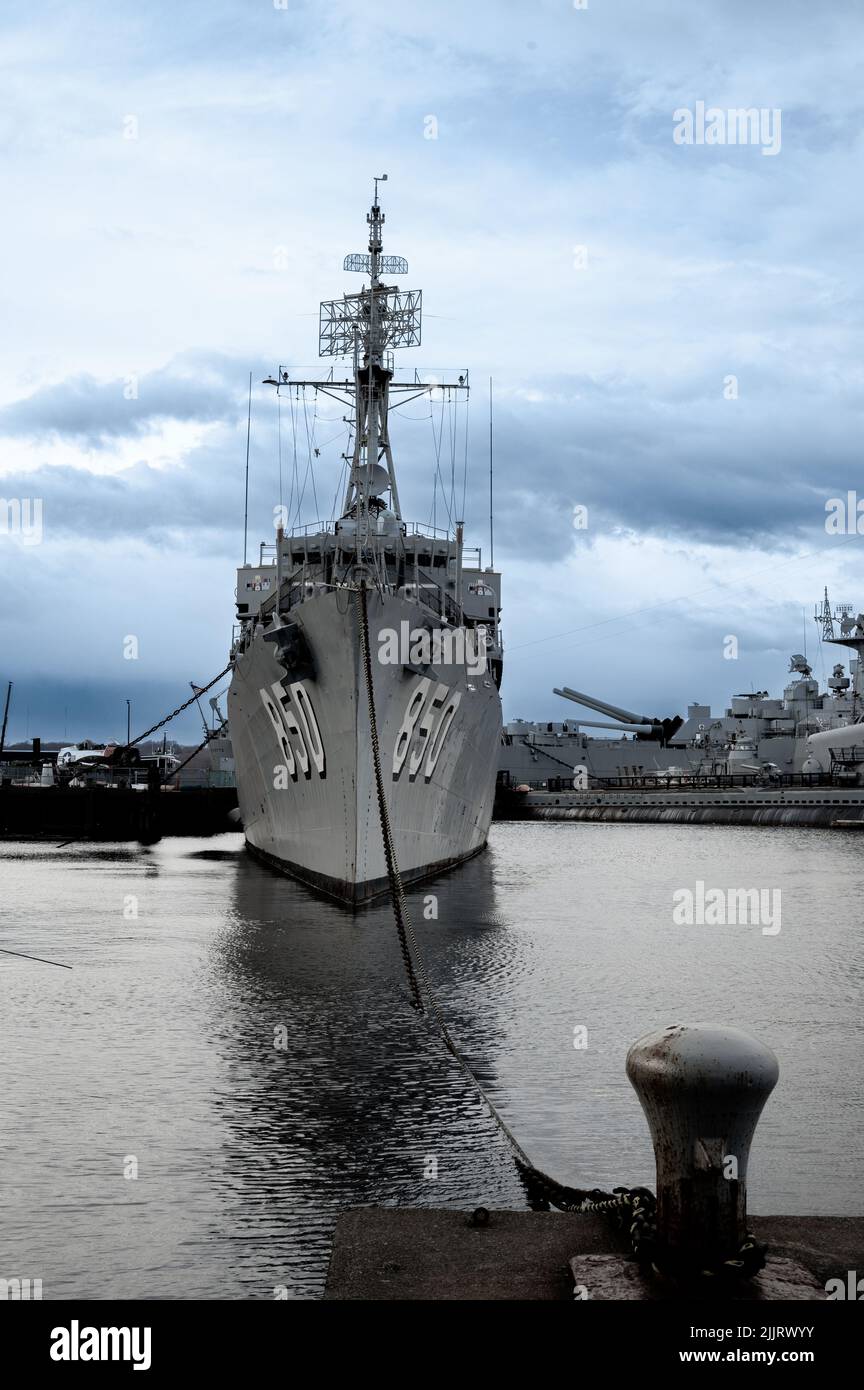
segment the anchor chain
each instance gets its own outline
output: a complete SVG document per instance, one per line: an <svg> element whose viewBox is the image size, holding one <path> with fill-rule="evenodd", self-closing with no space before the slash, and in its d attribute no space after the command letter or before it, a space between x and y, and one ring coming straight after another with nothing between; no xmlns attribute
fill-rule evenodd
<svg viewBox="0 0 864 1390"><path fill-rule="evenodd" d="M401 952L411 993L413 1007L419 1012L424 1012L424 1005L412 958L408 937L413 934L402 882L395 854L381 768L368 627L368 616L365 584L361 583L354 591L360 632L369 717L370 731L380 823L392 903Z"/></svg>
<svg viewBox="0 0 864 1390"><path fill-rule="evenodd" d="M129 750L161 728L186 709L202 695L210 689L232 669L232 665L230 661L225 668L204 687L196 687L195 691L191 697L158 722L140 734L132 741L122 746L122 753Z"/></svg>
<svg viewBox="0 0 864 1390"><path fill-rule="evenodd" d="M355 591L355 596L370 723L370 737L378 797L379 814L391 895L401 949L412 994L412 1003L423 1014L427 1003L431 1010L444 1044L477 1091L492 1117L514 1152L517 1164L531 1169L530 1161L483 1088L449 1032L434 991L429 982L421 949L414 933L393 843L381 764L376 715L368 622L366 587L361 583Z"/></svg>
<svg viewBox="0 0 864 1390"><path fill-rule="evenodd" d="M160 786L165 786L168 782L179 774L194 758L200 752L212 741L222 733L221 729L208 730L207 736L178 766L165 774L160 783Z"/></svg>
<svg viewBox="0 0 864 1390"><path fill-rule="evenodd" d="M655 1265L671 1273L675 1272L674 1264L658 1245L656 1223L656 1198L649 1189L642 1187L615 1187L611 1193L600 1189L584 1190L564 1186L535 1169L522 1172L524 1182L540 1197L560 1210L582 1214L597 1213L609 1217L616 1229L628 1239L633 1256L641 1266ZM712 1266L706 1265L688 1272L699 1278L750 1278L765 1267L767 1247L747 1232L736 1254Z"/></svg>

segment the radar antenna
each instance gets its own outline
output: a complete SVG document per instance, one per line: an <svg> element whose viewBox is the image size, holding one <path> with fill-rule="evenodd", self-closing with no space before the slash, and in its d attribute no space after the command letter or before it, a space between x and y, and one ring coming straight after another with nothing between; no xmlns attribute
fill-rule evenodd
<svg viewBox="0 0 864 1390"><path fill-rule="evenodd" d="M370 282L358 291L320 303L318 356L353 359L353 381L336 379L333 367L322 381L299 380L281 364L276 376L264 379L279 390L310 386L334 397L350 400L353 410L353 450L345 456L350 465L341 522L354 521L358 559L369 543L371 522L388 508L383 496L389 492L389 508L401 524L402 518L388 426L391 393L397 393L402 403L437 389L448 394L468 390L468 372L458 376L458 382L424 382L415 370L413 380L394 382L394 350L421 345L422 291L407 291L385 282L381 277L405 274L409 267L404 257L382 254L384 214L380 208L378 186L388 175L374 177L373 203L367 216L368 252L348 254L343 261L344 270L366 274Z"/></svg>

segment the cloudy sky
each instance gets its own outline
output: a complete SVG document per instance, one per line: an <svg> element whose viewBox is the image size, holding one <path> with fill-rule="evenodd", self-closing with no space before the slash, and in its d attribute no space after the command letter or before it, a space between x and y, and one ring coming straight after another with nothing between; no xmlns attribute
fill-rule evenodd
<svg viewBox="0 0 864 1390"><path fill-rule="evenodd" d="M820 651L811 611L823 592L864 609L863 536L826 534L826 501L859 488L864 391L862 189L864 11L856 0L728 0L698 7L680 0L531 0L418 1L211 0L196 5L6 0L2 24L2 338L0 342L0 681L15 681L10 737L122 736L129 697L136 732L225 665L233 614L234 566L241 561L247 381L254 374L250 537L269 539L280 480L276 402L260 381L278 363L315 363L318 301L358 287L341 269L344 253L362 250L372 176L385 172L386 249L409 258L409 287L424 289L424 341L402 364L470 369L468 539L487 547L487 377L495 378L496 563L504 573L507 717L566 717L551 686L565 683L660 716L753 687L781 689L791 653L807 649L819 674L835 657ZM428 520L435 445L429 406L417 404L394 427L405 514ZM703 143L673 138L697 107L764 111L774 139L732 144L722 120ZM318 512L329 515L345 440L335 405L314 418ZM291 423L282 415L284 489L294 468ZM128 635L138 639L138 660L123 659ZM587 527L573 527L575 507L587 508ZM305 474L307 418L297 448Z"/></svg>

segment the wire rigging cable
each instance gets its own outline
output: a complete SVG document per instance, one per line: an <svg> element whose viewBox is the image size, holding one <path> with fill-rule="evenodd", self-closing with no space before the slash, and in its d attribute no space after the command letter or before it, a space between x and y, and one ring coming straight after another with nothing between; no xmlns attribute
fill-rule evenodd
<svg viewBox="0 0 864 1390"><path fill-rule="evenodd" d="M283 504L283 467L282 444L281 403L281 398L277 395L277 440L278 462L279 488L278 492L280 512Z"/></svg>
<svg viewBox="0 0 864 1390"><path fill-rule="evenodd" d="M334 522L337 518L337 509L339 505L339 498L344 489L348 464L347 459L343 457L342 467L341 467L334 494L333 504L330 515L330 520Z"/></svg>
<svg viewBox="0 0 864 1390"><path fill-rule="evenodd" d="M308 466L312 485L313 499L315 510L315 518L318 519L318 507L313 451L317 455L318 451L315 446L315 429L317 421L317 391L315 395L315 404L313 408L313 420L311 438L310 434L306 406L305 394L304 390L304 417L306 429L308 456Z"/></svg>
<svg viewBox="0 0 864 1390"><path fill-rule="evenodd" d="M446 402L442 391L439 427L436 433L434 413L430 411L430 418L432 426L434 453L433 488L433 497L431 513L431 526L435 527L437 519L437 506L438 484L440 480L442 502L447 512L450 529L454 529L453 513L452 508L448 503L446 486L441 469L441 455L444 437L444 411Z"/></svg>
<svg viewBox="0 0 864 1390"><path fill-rule="evenodd" d="M464 515L457 510L457 489L458 467L459 437L459 410L462 403L456 396L452 401L450 410L451 456L451 510L454 522L454 526L460 520L464 520Z"/></svg>
<svg viewBox="0 0 864 1390"><path fill-rule="evenodd" d="M287 514L290 520L294 503L294 499L298 484L296 422L294 408L294 397L289 389L288 395L291 418L292 436L292 457L293 461L291 489Z"/></svg>
<svg viewBox="0 0 864 1390"><path fill-rule="evenodd" d="M470 396L466 396L465 403L464 444L463 481L461 519L465 521L467 494L468 458L469 413Z"/></svg>

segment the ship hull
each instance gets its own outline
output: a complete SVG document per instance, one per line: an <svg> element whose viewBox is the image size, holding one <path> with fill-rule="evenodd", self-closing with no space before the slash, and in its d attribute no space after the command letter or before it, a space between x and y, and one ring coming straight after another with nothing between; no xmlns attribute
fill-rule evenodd
<svg viewBox="0 0 864 1390"><path fill-rule="evenodd" d="M381 828L358 615L352 592L329 590L303 602L289 616L303 636L278 658L280 643L266 640L262 628L236 657L228 703L240 809L248 847L259 860L355 907L378 897L389 887ZM409 667L392 657L391 635L431 625L431 616L400 596L369 592L367 599L370 651L382 773L396 859L404 883L416 882L450 868L478 852L485 844L492 813L501 723L500 697L489 672L474 674L462 663Z"/></svg>

